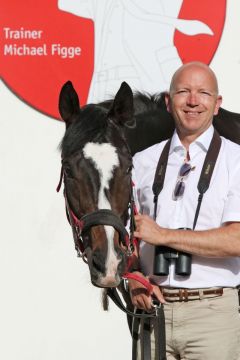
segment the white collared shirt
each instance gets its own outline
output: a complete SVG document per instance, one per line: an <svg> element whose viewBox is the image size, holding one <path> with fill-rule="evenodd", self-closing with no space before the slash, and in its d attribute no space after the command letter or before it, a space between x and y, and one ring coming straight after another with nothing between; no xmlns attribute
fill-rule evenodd
<svg viewBox="0 0 240 360"><path fill-rule="evenodd" d="M186 228L192 228L198 200L198 194L197 186L205 157L213 135L213 126L211 126L189 146L190 163L194 168L185 180L185 190L182 199L174 200L173 193L181 166L186 158L186 151L175 131L171 143L163 190L158 197L157 217L156 221L160 226L171 229ZM240 146L222 137L221 147L208 190L204 195L195 230L204 230L221 227L223 223L230 221L240 221ZM204 288L216 286L235 286L240 284L240 257L222 258L209 258L197 256L192 256L192 272L190 277L175 275L175 260L171 261L169 276L155 277L153 272L154 247L141 240L140 251L141 267L145 275L150 275L159 284L166 286L192 288ZM154 208L152 187L156 169L160 156L166 142L164 141L136 154L134 158L134 172L135 192L136 200L140 213L153 217Z"/></svg>

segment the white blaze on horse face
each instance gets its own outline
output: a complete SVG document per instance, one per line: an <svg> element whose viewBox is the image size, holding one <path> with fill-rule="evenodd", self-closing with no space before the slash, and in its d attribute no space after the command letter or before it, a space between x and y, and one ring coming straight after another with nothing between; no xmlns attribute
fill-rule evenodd
<svg viewBox="0 0 240 360"><path fill-rule="evenodd" d="M119 161L117 153L115 147L108 143L103 143L101 144L88 142L83 149L83 153L85 158L92 160L94 166L99 173L100 179L100 187L98 199L98 209L111 209L111 206L105 194L104 190L109 188L109 182L113 175L113 170L119 165Z"/></svg>
<svg viewBox="0 0 240 360"><path fill-rule="evenodd" d="M94 166L99 173L100 179L100 186L98 198L98 209L111 209L111 205L105 194L105 189L109 189L109 183L113 175L113 170L119 165L119 161L117 153L115 147L108 143L102 143L102 144L90 142L86 144L83 150L84 157L91 160L93 162ZM107 282L109 278L115 279L115 275L117 272L117 267L120 261L117 259L117 255L114 249L113 236L114 238L114 228L110 226L104 226L108 242L108 251L106 261L106 277L105 281Z"/></svg>

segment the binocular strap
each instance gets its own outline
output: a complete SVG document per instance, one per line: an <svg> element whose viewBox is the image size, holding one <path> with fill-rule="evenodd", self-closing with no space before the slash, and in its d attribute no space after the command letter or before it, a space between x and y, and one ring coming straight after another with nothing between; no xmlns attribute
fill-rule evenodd
<svg viewBox="0 0 240 360"><path fill-rule="evenodd" d="M217 131L214 128L214 133L208 150L205 158L197 188L199 192L198 204L196 210L193 223L193 231L196 225L202 201L204 193L208 190L211 179L220 149L221 145L221 139ZM154 195L154 220L156 220L157 212L157 207L158 197L163 188L167 166L171 140L170 138L165 145L161 154L156 170L155 174L154 181L152 188Z"/></svg>

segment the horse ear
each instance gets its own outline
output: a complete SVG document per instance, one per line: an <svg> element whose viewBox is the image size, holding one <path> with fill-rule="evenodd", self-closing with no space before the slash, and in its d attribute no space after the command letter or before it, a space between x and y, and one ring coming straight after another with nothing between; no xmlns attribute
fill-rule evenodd
<svg viewBox="0 0 240 360"><path fill-rule="evenodd" d="M72 124L75 120L76 118L75 114L76 115L80 113L80 108L79 99L77 94L71 82L72 81L67 81L63 86L60 93L59 100L59 112L67 127Z"/></svg>
<svg viewBox="0 0 240 360"><path fill-rule="evenodd" d="M133 98L133 93L130 87L126 82L122 82L122 83L115 97L111 108L109 112L109 116L118 124L123 125L129 127L133 127L135 124L135 120L133 116L134 115Z"/></svg>

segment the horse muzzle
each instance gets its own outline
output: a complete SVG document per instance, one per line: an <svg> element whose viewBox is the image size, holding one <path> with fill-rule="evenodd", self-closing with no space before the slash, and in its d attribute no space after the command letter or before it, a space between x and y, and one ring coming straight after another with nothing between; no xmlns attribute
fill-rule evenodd
<svg viewBox="0 0 240 360"><path fill-rule="evenodd" d="M124 253L120 247L114 247L116 248L107 249L99 248L94 251L90 247L86 253L88 261L89 270L90 270L91 281L95 286L102 287L114 287L118 286L121 280L122 276L127 270L127 258L126 253Z"/></svg>

